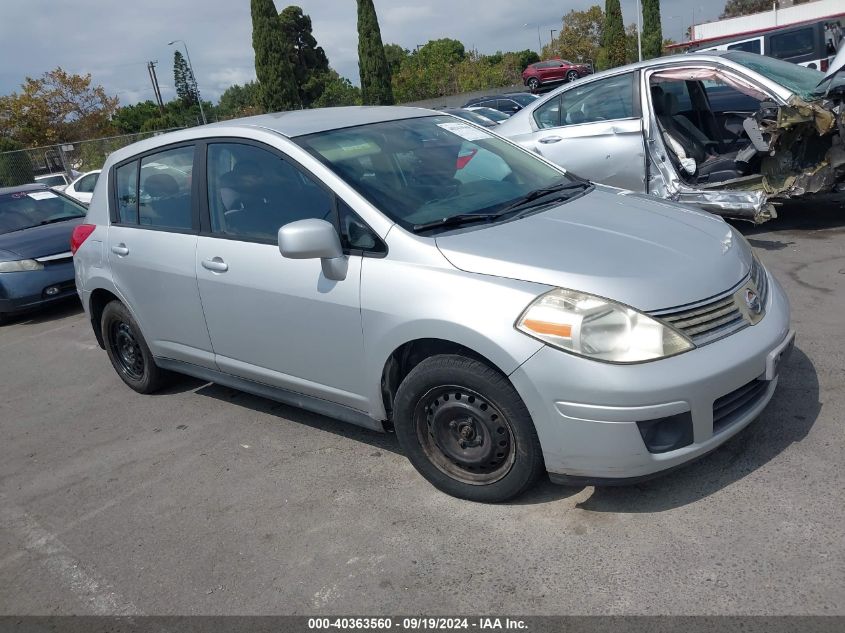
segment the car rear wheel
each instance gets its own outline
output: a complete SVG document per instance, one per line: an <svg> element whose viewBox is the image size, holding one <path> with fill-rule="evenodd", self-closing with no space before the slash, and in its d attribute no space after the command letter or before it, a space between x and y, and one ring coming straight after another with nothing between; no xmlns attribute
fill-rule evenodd
<svg viewBox="0 0 845 633"><path fill-rule="evenodd" d="M566 78L568 82L572 82L578 79L580 77L579 76L578 72L574 70L569 70L566 75Z"/></svg>
<svg viewBox="0 0 845 633"><path fill-rule="evenodd" d="M103 310L101 322L101 332L109 358L116 372L129 387L138 392L146 394L155 392L168 382L169 374L157 366L137 324L127 308L119 301L111 301Z"/></svg>
<svg viewBox="0 0 845 633"><path fill-rule="evenodd" d="M538 90L540 86L540 81L536 78L533 77L528 80L527 85L528 86L530 90L534 91Z"/></svg>
<svg viewBox="0 0 845 633"><path fill-rule="evenodd" d="M399 386L394 405L394 426L400 445L415 468L434 486L453 496L480 502L500 502L519 495L533 484L544 470L541 448L531 417L524 404L506 377L478 360L456 355L438 355L424 360L412 370Z"/></svg>

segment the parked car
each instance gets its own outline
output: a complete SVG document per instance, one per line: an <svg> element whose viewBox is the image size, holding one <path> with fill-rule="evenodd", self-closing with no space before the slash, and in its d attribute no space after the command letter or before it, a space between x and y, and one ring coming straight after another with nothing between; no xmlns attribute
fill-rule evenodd
<svg viewBox="0 0 845 633"><path fill-rule="evenodd" d="M65 173L51 173L38 176L34 178L35 183L45 185L56 191L62 191L66 188L70 181L68 177Z"/></svg>
<svg viewBox="0 0 845 633"><path fill-rule="evenodd" d="M490 118L469 109L457 108L440 108L438 111L458 117L484 127L494 127L498 125L498 123Z"/></svg>
<svg viewBox="0 0 845 633"><path fill-rule="evenodd" d="M109 177L72 238L78 291L97 338L121 379L136 392L151 393L164 386L170 372L179 372L299 406L375 430L394 430L408 459L432 484L453 495L479 501L498 501L520 494L546 470L557 481L622 482L673 468L718 447L757 417L774 394L783 360L793 344L787 297L738 232L716 216L587 182L482 127L435 111L385 107L291 111L158 135L112 153L103 170ZM146 166L192 162L190 188Z"/></svg>
<svg viewBox="0 0 845 633"><path fill-rule="evenodd" d="M82 174L71 183L64 191L65 194L77 200L86 204L90 203L96 183L101 170L94 170Z"/></svg>
<svg viewBox="0 0 845 633"><path fill-rule="evenodd" d="M533 92L544 86L573 81L593 73L591 66L584 64L579 64L559 59L552 59L531 64L525 68L522 74L524 84Z"/></svg>
<svg viewBox="0 0 845 633"><path fill-rule="evenodd" d="M508 119L509 115L498 110L492 108L481 106L471 106L467 109L489 119L497 123L501 123Z"/></svg>
<svg viewBox="0 0 845 633"><path fill-rule="evenodd" d="M488 107L510 115L533 103L539 97L530 93L509 93L507 94L478 97L471 99L464 104L463 108L476 107Z"/></svg>
<svg viewBox="0 0 845 633"><path fill-rule="evenodd" d="M69 248L71 233L81 223L86 211L78 202L41 184L30 184L13 187L0 188L0 324L6 321L10 315L39 307L54 301L75 296L73 261Z"/></svg>
<svg viewBox="0 0 845 633"><path fill-rule="evenodd" d="M501 125L497 132L587 179L696 206L721 215L761 222L775 216L773 202L817 194L843 195L845 174L845 135L841 115L845 78L832 67L826 81L823 73L775 59L740 51L663 57L603 72L556 89Z"/></svg>

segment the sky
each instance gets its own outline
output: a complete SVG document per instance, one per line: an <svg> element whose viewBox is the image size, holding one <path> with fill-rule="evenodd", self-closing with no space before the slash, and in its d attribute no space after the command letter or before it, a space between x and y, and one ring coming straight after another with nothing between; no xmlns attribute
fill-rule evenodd
<svg viewBox="0 0 845 633"><path fill-rule="evenodd" d="M215 101L228 86L255 79L249 0L73 0L3 0L0 15L0 95L17 91L26 76L36 77L60 65L68 72L89 74L123 105L154 98L145 62L154 59L164 100L174 97L172 67L173 49L167 42L178 38L186 41L203 99ZM538 48L538 26L541 44L549 43L550 29L560 29L563 15L573 9L583 9L602 0L375 0L383 41L411 49L430 40L449 36L482 53ZM312 18L313 32L336 71L358 84L356 0L298 0L299 6ZM680 41L693 19L698 23L716 19L724 4L722 0L662 0L661 8L664 36ZM620 0L626 24L636 20L636 0ZM279 11L288 5L276 0Z"/></svg>

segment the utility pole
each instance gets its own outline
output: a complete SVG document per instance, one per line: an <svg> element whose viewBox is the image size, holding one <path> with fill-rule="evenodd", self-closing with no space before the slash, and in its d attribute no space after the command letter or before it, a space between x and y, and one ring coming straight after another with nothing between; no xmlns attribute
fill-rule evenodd
<svg viewBox="0 0 845 633"><path fill-rule="evenodd" d="M163 100L162 99L155 69L158 62L156 61L148 61L147 66L148 72L151 80L156 102L162 115L164 114Z"/></svg>
<svg viewBox="0 0 845 633"><path fill-rule="evenodd" d="M558 31L555 29L550 29L550 43L553 42L554 38L554 34Z"/></svg>
<svg viewBox="0 0 845 633"><path fill-rule="evenodd" d="M641 30L642 31L641 25L642 13L640 0L637 0L637 32L638 54L638 61L642 62Z"/></svg>

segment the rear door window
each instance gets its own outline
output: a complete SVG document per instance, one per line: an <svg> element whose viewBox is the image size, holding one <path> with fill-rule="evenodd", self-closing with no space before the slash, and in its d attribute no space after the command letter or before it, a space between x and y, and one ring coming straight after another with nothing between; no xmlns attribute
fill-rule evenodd
<svg viewBox="0 0 845 633"><path fill-rule="evenodd" d="M192 145L145 156L140 162L139 225L165 228L188 229L192 227L192 207L191 190L194 150Z"/></svg>

